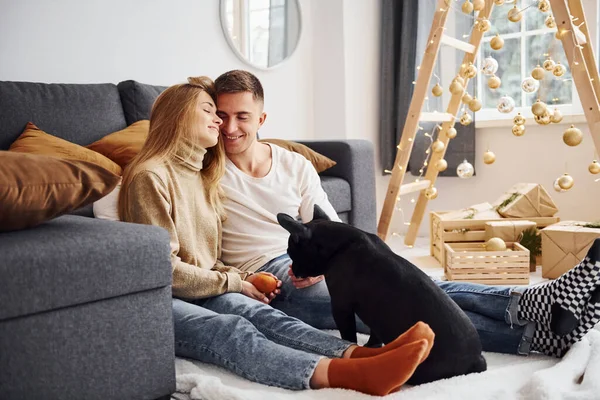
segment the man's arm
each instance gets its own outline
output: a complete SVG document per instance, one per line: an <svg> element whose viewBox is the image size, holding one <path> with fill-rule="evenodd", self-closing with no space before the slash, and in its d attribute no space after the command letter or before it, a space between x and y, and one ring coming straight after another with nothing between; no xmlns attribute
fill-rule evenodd
<svg viewBox="0 0 600 400"><path fill-rule="evenodd" d="M319 205L332 221L341 222L335 210L329 201L325 192L321 185L320 179L316 171L307 159L300 171L300 183L301 203L299 212L303 223L310 222L313 218L314 206L315 204Z"/></svg>

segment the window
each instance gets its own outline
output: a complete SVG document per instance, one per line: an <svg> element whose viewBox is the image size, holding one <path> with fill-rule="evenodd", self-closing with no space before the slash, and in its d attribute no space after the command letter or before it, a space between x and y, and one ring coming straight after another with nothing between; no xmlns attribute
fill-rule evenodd
<svg viewBox="0 0 600 400"><path fill-rule="evenodd" d="M480 68L486 57L492 56L498 63L498 70L495 74L503 81L499 89L490 89L487 84L488 76L481 74L477 82L477 97L482 101L483 107L476 115L478 121L512 119L516 111L528 118L532 118L531 106L538 98L549 106L550 111L557 107L564 115L582 114L582 110L571 75L561 41L555 38L556 29L547 28L544 22L552 12L543 13L533 4L522 13L521 21L515 23L508 20L507 15L513 4L506 4L502 6L495 6L490 19L493 28L486 33L480 47L478 62ZM540 81L538 90L531 93L524 92L521 88L521 84L524 79L531 76L531 71L538 65L542 66L547 57L566 66L566 73L560 77L555 77L551 71L545 71L544 78ZM501 114L497 109L498 100L505 95L512 97L515 101L515 111L508 114ZM499 50L491 50L490 41L497 34L504 39L504 47Z"/></svg>
<svg viewBox="0 0 600 400"><path fill-rule="evenodd" d="M284 59L288 51L287 47L286 26L289 17L287 13L295 10L290 10L286 0L231 0L225 2L226 24L229 36L232 40L234 47L238 49L244 58L255 65L266 67L276 65Z"/></svg>

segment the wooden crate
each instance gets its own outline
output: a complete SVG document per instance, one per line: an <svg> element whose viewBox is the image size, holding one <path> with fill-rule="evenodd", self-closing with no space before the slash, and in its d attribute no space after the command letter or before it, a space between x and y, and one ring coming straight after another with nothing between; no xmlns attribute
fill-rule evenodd
<svg viewBox="0 0 600 400"><path fill-rule="evenodd" d="M460 281L496 285L514 285L529 284L529 250L518 243L506 243L509 250L501 251L486 251L481 243L470 243L448 243L444 245L447 262L445 269L446 279L450 281Z"/></svg>
<svg viewBox="0 0 600 400"><path fill-rule="evenodd" d="M444 244L449 243L474 242L485 242L485 223L491 221L500 221L523 220L522 218L507 218L485 219L478 220L474 219L463 219L443 220L441 216L450 211L432 211L430 214L430 254L439 261L442 266L446 268L446 260ZM560 221L560 217L534 217L525 219L536 223L538 228L540 229Z"/></svg>

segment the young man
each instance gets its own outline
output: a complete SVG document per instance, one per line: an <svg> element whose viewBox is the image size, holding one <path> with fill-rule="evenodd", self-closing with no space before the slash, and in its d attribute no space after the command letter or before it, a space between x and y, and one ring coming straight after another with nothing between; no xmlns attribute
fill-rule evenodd
<svg viewBox="0 0 600 400"><path fill-rule="evenodd" d="M288 232L279 226L275 215L280 212L299 217L306 222L312 219L313 208L316 203L335 221L340 221L321 186L319 176L310 163L301 156L276 146L257 141L257 132L266 120L263 89L259 80L248 71L233 70L222 75L215 81L218 115L223 121L220 128L228 160L222 184L226 195L225 205L227 219L223 224L222 257L224 263L246 271L266 271L274 274L283 282L280 295L271 302L272 306L320 329L336 329L331 312L330 297L323 277L302 279L294 277L290 267L291 261L287 253ZM553 282L534 288L520 287L510 288L451 282L438 282L439 286L466 312L479 332L484 350L507 353L527 354L531 351L538 351L550 355L561 356L600 320L600 239L592 248L586 259L571 271ZM369 331L359 320L357 326L362 333Z"/></svg>

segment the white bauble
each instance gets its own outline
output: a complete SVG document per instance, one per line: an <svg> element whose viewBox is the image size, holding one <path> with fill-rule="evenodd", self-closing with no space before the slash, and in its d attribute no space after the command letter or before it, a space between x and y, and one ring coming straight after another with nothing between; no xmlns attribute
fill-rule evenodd
<svg viewBox="0 0 600 400"><path fill-rule="evenodd" d="M502 96L499 100L497 107L498 111L502 113L509 113L514 110L515 106L515 102L513 98L509 96Z"/></svg>
<svg viewBox="0 0 600 400"><path fill-rule="evenodd" d="M465 160L460 164L458 165L457 170L457 174L459 178L466 179L471 178L474 174L474 168L472 164L471 164L466 160Z"/></svg>
<svg viewBox="0 0 600 400"><path fill-rule="evenodd" d="M484 75L488 75L489 76L493 75L497 72L498 68L498 61L491 57L486 57L481 67L481 69Z"/></svg>
<svg viewBox="0 0 600 400"><path fill-rule="evenodd" d="M539 86L539 81L535 79L532 77L527 77L522 81L521 86L522 90L527 93L532 93L538 90Z"/></svg>

